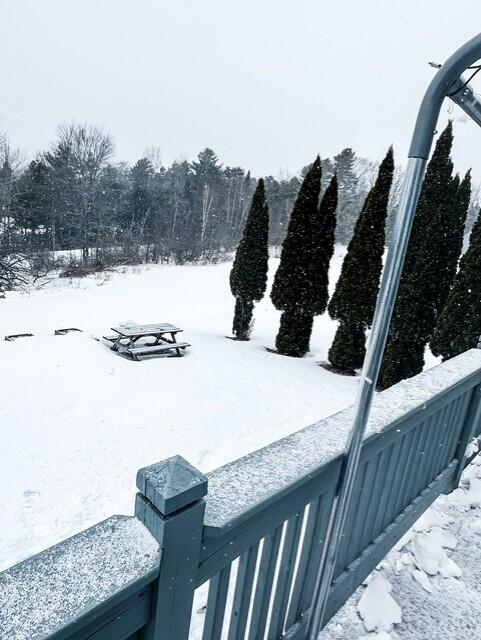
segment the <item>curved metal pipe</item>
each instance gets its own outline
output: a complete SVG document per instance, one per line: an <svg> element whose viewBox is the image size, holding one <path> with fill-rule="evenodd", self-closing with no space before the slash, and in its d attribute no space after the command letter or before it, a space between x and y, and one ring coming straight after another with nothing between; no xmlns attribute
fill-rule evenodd
<svg viewBox="0 0 481 640"><path fill-rule="evenodd" d="M356 480L361 449L379 373L410 235L427 161L430 151L439 114L444 98L456 88L455 84L466 69L481 57L481 33L466 43L449 58L430 83L420 107L413 134L409 154L408 166L404 181L402 197L384 270L356 399L354 421L346 447L339 479L331 511L307 625L306 636L311 640L316 640L320 631L326 622L325 616L328 599L333 581L338 549L343 535L346 518Z"/></svg>
<svg viewBox="0 0 481 640"><path fill-rule="evenodd" d="M443 101L455 88L455 84L467 68L481 58L481 34L478 34L453 53L438 71L428 87L421 104L416 121L408 156L428 159L439 114Z"/></svg>

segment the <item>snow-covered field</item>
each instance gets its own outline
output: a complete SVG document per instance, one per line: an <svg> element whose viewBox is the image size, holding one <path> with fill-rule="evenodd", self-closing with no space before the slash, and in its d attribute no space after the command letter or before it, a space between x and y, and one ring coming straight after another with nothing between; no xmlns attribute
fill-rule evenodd
<svg viewBox="0 0 481 640"><path fill-rule="evenodd" d="M247 344L229 340L234 305L227 281L231 263L210 266L157 266L129 268L106 279L105 275L79 280L56 280L44 289L26 294L10 293L0 303L0 388L2 392L0 446L2 453L0 499L3 527L0 533L0 570L114 513L133 513L136 469L179 453L203 471L208 471L351 404L358 380L329 373L316 364L324 359L336 326L326 316L316 319L310 356L301 360L269 354L264 347L274 344L279 315L267 297L256 307L253 340ZM135 363L116 355L94 337L112 333L109 328L129 319L141 323L168 321L185 329L182 338L193 345L184 358L150 359ZM35 336L5 343L2 335L30 332ZM78 327L84 332L53 336L55 328ZM333 262L333 281L338 274L343 249L339 249ZM271 260L270 273L275 271L277 260Z"/></svg>
<svg viewBox="0 0 481 640"><path fill-rule="evenodd" d="M81 280L56 280L40 290L9 294L0 303L0 388L2 392L0 443L0 508L4 525L0 533L0 570L115 513L133 513L136 469L178 453L205 472L348 406L353 401L358 379L334 375L317 365L325 358L336 327L326 315L316 319L309 356L303 359L286 358L267 352L264 346L273 346L279 315L267 297L256 306L254 336L248 344L229 341L233 304L228 285L229 263L212 266L150 266L126 269ZM472 466L466 473L463 486L448 497L440 498L372 577L369 586L360 588L321 634L327 640L464 639L481 637L481 554L477 553L481 536L481 467ZM124 321L148 322L167 321L184 328L182 338L193 344L184 358L152 359L134 363L115 354L95 338L110 333L110 327ZM339 247L332 264L331 282L337 278L344 250ZM3 334L33 332L34 337L4 343ZM84 331L55 337L54 329L74 326ZM194 629L201 629L203 613L194 613ZM270 265L271 277L278 263L274 258Z"/></svg>

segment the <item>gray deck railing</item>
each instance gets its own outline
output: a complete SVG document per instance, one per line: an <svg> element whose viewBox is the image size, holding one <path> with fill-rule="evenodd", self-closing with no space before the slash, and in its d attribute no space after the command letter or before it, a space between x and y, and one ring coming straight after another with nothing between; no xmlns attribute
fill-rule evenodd
<svg viewBox="0 0 481 640"><path fill-rule="evenodd" d="M208 583L206 614L195 613L196 629L192 634L206 639L303 639L330 508L341 467L342 450L353 416L350 408L216 470L204 476L179 456L141 470L137 479L136 518L114 517L0 574L0 638L12 640L66 639L125 640L179 640L188 638L196 589ZM376 397L362 451L360 474L341 547L327 611L330 618L439 494L451 491L459 481L468 442L480 432L481 385L481 350L472 350L391 388Z"/></svg>

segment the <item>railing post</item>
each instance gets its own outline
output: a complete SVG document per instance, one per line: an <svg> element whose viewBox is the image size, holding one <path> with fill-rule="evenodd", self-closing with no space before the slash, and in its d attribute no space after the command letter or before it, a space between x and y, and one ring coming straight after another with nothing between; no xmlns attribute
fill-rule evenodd
<svg viewBox="0 0 481 640"><path fill-rule="evenodd" d="M465 467L464 459L467 448L470 442L475 435L475 431L478 426L481 419L481 384L479 384L473 389L472 396L456 450L455 457L458 463L455 473L453 477L452 488L454 489L458 487L460 479Z"/></svg>
<svg viewBox="0 0 481 640"><path fill-rule="evenodd" d="M161 563L157 589L153 604L153 618L144 632L143 639L148 640L187 640L189 631L193 598L198 568L205 504L203 497L207 492L207 478L180 456L174 456L164 461L139 470L137 477L137 486L139 490L136 499L135 513L158 541L162 550Z"/></svg>

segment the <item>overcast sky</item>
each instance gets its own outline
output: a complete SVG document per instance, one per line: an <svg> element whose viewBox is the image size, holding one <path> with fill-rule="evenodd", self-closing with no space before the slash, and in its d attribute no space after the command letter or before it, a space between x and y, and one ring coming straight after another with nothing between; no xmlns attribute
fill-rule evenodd
<svg viewBox="0 0 481 640"><path fill-rule="evenodd" d="M49 146L59 123L72 120L93 122L114 135L117 159L134 162L152 145L159 147L165 164L182 157L192 159L202 147L211 146L224 164L250 167L255 175L275 174L284 169L294 172L312 160L316 153L330 157L346 146L352 146L358 153L378 160L393 142L397 158L404 161L419 101L433 73L428 60L443 61L454 49L481 30L481 0L243 0L239 2L219 0L0 0L0 113L13 145L23 148L30 155ZM481 180L481 130L458 119L461 113L455 106L455 156L459 170L473 165L476 177ZM439 126L446 124L446 108Z"/></svg>

